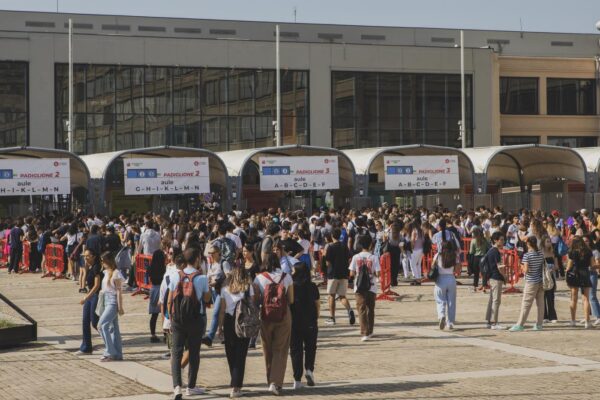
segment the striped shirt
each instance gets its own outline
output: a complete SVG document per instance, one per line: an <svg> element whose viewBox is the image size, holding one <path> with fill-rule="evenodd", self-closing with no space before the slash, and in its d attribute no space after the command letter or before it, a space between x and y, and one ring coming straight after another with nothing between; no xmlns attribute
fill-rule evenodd
<svg viewBox="0 0 600 400"><path fill-rule="evenodd" d="M544 258L542 252L538 252L528 251L523 257L522 262L528 265L527 273L525 277L526 282L535 284L542 283L543 281L542 273L544 264Z"/></svg>

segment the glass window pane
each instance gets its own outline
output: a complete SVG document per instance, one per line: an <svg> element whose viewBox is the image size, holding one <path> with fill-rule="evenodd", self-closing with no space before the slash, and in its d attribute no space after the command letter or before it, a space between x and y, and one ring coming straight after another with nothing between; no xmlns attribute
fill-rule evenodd
<svg viewBox="0 0 600 400"><path fill-rule="evenodd" d="M596 82L592 79L587 79L581 80L575 79L547 78L547 91L548 115L596 115Z"/></svg>
<svg viewBox="0 0 600 400"><path fill-rule="evenodd" d="M144 119L143 115L125 114L119 119L117 119L117 145L116 143L117 150L141 148L145 147L145 132Z"/></svg>
<svg viewBox="0 0 600 400"><path fill-rule="evenodd" d="M227 70L215 69L205 69L202 73L202 113L205 115L226 115L226 106L227 94L226 90L227 86Z"/></svg>
<svg viewBox="0 0 600 400"><path fill-rule="evenodd" d="M175 114L198 113L200 109L199 84L200 80L200 70L192 68L175 68L173 71L173 111Z"/></svg>
<svg viewBox="0 0 600 400"><path fill-rule="evenodd" d="M226 117L214 116L204 117L202 121L202 147L215 151L223 151L227 149L226 136L227 138L227 121Z"/></svg>
<svg viewBox="0 0 600 400"><path fill-rule="evenodd" d="M174 118L171 145L177 146L192 147L196 146L199 135L199 117L176 115Z"/></svg>
<svg viewBox="0 0 600 400"><path fill-rule="evenodd" d="M539 136L501 136L501 145L504 146L524 144L539 144L540 140Z"/></svg>
<svg viewBox="0 0 600 400"><path fill-rule="evenodd" d="M538 78L500 77L500 110L502 114L530 114L528 115L538 114Z"/></svg>
<svg viewBox="0 0 600 400"><path fill-rule="evenodd" d="M4 62L0 62L0 112L27 113L27 63Z"/></svg>
<svg viewBox="0 0 600 400"><path fill-rule="evenodd" d="M90 113L104 113L108 112L113 113L114 109L115 84L114 75L114 68L109 66L88 66L86 76L87 112ZM77 112L81 112L83 110L77 110Z"/></svg>
<svg viewBox="0 0 600 400"><path fill-rule="evenodd" d="M26 144L27 126L27 113L0 113L0 147L22 146Z"/></svg>
<svg viewBox="0 0 600 400"><path fill-rule="evenodd" d="M171 131L172 125L172 115L157 115L151 114L146 116L146 125L145 127L147 135L147 145L150 147L168 145L167 139L169 135L167 134Z"/></svg>
<svg viewBox="0 0 600 400"><path fill-rule="evenodd" d="M170 114L172 111L171 74L171 69L164 67L145 67L145 83L144 87L145 103L145 113L150 114Z"/></svg>
<svg viewBox="0 0 600 400"><path fill-rule="evenodd" d="M253 115L255 111L254 110L254 73L250 71L240 70L236 70L231 72L230 71L228 83L228 111L229 115Z"/></svg>
<svg viewBox="0 0 600 400"><path fill-rule="evenodd" d="M87 113L87 143L86 154L90 154L114 151L115 149L115 118L114 114L93 114Z"/></svg>
<svg viewBox="0 0 600 400"><path fill-rule="evenodd" d="M275 106L275 72L271 70L260 70L256 72L256 87L255 91L256 95L256 114L264 115L268 113L273 116L276 114Z"/></svg>

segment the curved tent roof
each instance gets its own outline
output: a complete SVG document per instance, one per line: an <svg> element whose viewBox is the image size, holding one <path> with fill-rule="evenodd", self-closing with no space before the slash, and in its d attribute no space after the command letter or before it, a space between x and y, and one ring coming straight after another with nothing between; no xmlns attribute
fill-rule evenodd
<svg viewBox="0 0 600 400"><path fill-rule="evenodd" d="M70 158L71 187L81 187L89 190L90 173L86 164L80 157L75 154L65 150L59 149L40 148L36 147L23 146L21 147L16 147L0 148L0 158L6 159L15 158Z"/></svg>
<svg viewBox="0 0 600 400"><path fill-rule="evenodd" d="M522 184L526 185L545 180L551 180L557 178L563 178L584 183L586 182L586 163L579 153L570 148L535 144L528 145L498 146L462 149L464 153L471 159L476 173L487 174L487 181L504 180L519 183L522 175Z"/></svg>
<svg viewBox="0 0 600 400"><path fill-rule="evenodd" d="M357 173L367 175L372 171L374 167L379 167L383 168L383 156L388 155L402 155L406 156L431 155L457 155L459 160L459 173L461 183L472 183L473 179L474 169L470 158L460 149L449 147L438 146L422 144L413 145L385 147L342 150L353 162Z"/></svg>
<svg viewBox="0 0 600 400"><path fill-rule="evenodd" d="M211 183L217 183L226 188L227 176L227 169L224 163L214 152L204 149L169 146L159 146L156 147L133 149L87 155L81 157L90 170L91 178L104 180L111 164L120 157L141 158L164 157L176 158L179 157L198 157L204 156L209 158L209 166Z"/></svg>
<svg viewBox="0 0 600 400"><path fill-rule="evenodd" d="M340 157L339 168L340 180L341 186L346 185L354 185L354 176L355 170L354 165L350 158L341 151L334 148L319 147L303 145L284 145L286 146L236 150L217 153L221 158L227 167L228 172L230 176L241 176L248 162L253 161L257 163L256 157L263 155L296 156L301 156L336 155Z"/></svg>
<svg viewBox="0 0 600 400"><path fill-rule="evenodd" d="M574 148L573 150L579 154L585 162L588 172L596 172L600 171L600 147L590 147L588 148Z"/></svg>

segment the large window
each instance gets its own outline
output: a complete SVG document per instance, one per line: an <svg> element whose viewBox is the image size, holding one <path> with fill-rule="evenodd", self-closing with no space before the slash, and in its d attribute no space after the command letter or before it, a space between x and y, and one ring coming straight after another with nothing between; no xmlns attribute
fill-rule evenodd
<svg viewBox="0 0 600 400"><path fill-rule="evenodd" d="M459 130L458 123L461 117L461 96L460 75L347 72L332 72L333 124L333 148L352 148L417 144L428 144L460 147ZM471 75L466 77L466 123L467 145L472 144L472 104Z"/></svg>
<svg viewBox="0 0 600 400"><path fill-rule="evenodd" d="M540 136L501 136L501 145L504 146L514 145L529 144L540 144Z"/></svg>
<svg viewBox="0 0 600 400"><path fill-rule="evenodd" d="M549 145L568 147L572 148L585 147L596 147L598 142L597 137L578 137L570 136L564 137L554 136L550 136L547 141Z"/></svg>
<svg viewBox="0 0 600 400"><path fill-rule="evenodd" d="M596 84L594 79L575 79L547 78L547 93L548 115L592 115L596 114Z"/></svg>
<svg viewBox="0 0 600 400"><path fill-rule="evenodd" d="M28 64L25 62L6 62L0 61L0 147L23 146L28 144Z"/></svg>
<svg viewBox="0 0 600 400"><path fill-rule="evenodd" d="M74 152L84 154L163 145L201 147L219 151L274 145L272 120L276 119L275 70L261 70L138 66L82 65L75 64L74 69ZM282 93L281 102L283 144L308 144L308 71L281 71ZM56 146L67 149L68 91L68 65L56 64Z"/></svg>
<svg viewBox="0 0 600 400"><path fill-rule="evenodd" d="M520 114L531 115L539 113L538 104L538 78L500 77L500 112L503 114Z"/></svg>

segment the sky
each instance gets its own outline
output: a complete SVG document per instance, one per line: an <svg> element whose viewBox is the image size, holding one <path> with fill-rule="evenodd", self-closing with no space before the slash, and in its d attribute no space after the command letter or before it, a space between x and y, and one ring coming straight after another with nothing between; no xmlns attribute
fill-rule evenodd
<svg viewBox="0 0 600 400"><path fill-rule="evenodd" d="M600 0L398 0L221 0L217 1L193 0L0 0L0 9L34 11L58 12L78 13L197 18L287 22L390 26L423 27L551 32L597 33L596 24L600 19Z"/></svg>

